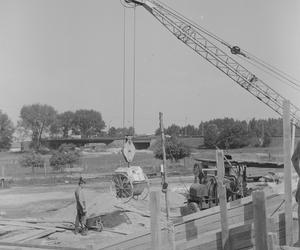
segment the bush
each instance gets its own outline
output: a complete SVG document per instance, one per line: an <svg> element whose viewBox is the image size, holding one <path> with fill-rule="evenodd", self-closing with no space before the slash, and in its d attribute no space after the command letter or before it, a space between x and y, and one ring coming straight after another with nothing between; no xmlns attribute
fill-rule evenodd
<svg viewBox="0 0 300 250"><path fill-rule="evenodd" d="M190 149L176 138L174 137L170 137L172 138L166 138L165 148L166 154L166 159L173 160L177 161L186 157L190 156ZM162 146L161 140L158 140L156 145L154 147L154 152L155 158L162 159L163 159L163 155Z"/></svg>
<svg viewBox="0 0 300 250"><path fill-rule="evenodd" d="M212 123L210 125L209 123L205 129L204 136L204 145L208 148L215 148L216 144L217 144L218 134L219 134L217 125Z"/></svg>
<svg viewBox="0 0 300 250"><path fill-rule="evenodd" d="M62 144L56 152L55 150L49 160L50 164L50 166L52 166L54 170L59 170L63 171L64 168L69 167L73 168L73 164L78 163L80 156L78 152L76 150L76 146L72 144Z"/></svg>
<svg viewBox="0 0 300 250"><path fill-rule="evenodd" d="M35 167L36 168L40 168L44 167L45 160L43 159L41 155L33 151L31 152L26 154L22 156L19 160L20 165L23 167L31 167L32 169L32 173L34 174Z"/></svg>
<svg viewBox="0 0 300 250"><path fill-rule="evenodd" d="M269 133L265 132L264 136L263 141L262 147L268 147L271 143L271 137Z"/></svg>

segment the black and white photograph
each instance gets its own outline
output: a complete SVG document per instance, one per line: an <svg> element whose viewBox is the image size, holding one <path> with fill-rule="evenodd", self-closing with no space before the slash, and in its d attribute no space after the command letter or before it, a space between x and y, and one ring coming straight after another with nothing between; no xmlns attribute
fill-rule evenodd
<svg viewBox="0 0 300 250"><path fill-rule="evenodd" d="M300 0L224 0L0 0L0 250L220 250L300 250L300 12Z"/></svg>

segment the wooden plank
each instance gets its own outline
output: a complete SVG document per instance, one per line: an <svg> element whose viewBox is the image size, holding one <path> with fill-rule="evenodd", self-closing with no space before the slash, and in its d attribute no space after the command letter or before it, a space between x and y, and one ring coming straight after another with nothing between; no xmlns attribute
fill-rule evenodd
<svg viewBox="0 0 300 250"><path fill-rule="evenodd" d="M186 223L186 222L195 220L196 219L200 219L204 217L206 217L213 214L217 214L220 212L220 208L221 207L217 206L199 212L184 216L174 221L175 225ZM252 204L252 198L253 197L249 196L232 202L227 203L227 207L228 211L237 208L242 207L247 204ZM277 199L281 199L282 195L278 194L272 194L266 197L267 204L271 202L276 203L278 203Z"/></svg>
<svg viewBox="0 0 300 250"><path fill-rule="evenodd" d="M175 225L175 239L180 240L184 239L189 232L187 231L194 231L194 234L200 234L208 231L217 229L221 227L220 217L219 213L217 213L202 217L201 215L199 219L192 220L188 220L188 222L184 224L179 224ZM227 216L228 216L228 224L235 224L235 223L251 221L253 220L253 203L248 204L244 205L233 208L229 208ZM277 196L272 196L270 200L270 196L266 198L267 202L271 207L267 209L268 214L271 214L276 209L278 205L282 200L281 196L275 195ZM204 210L204 212L208 210ZM199 213L200 215L202 211Z"/></svg>
<svg viewBox="0 0 300 250"><path fill-rule="evenodd" d="M300 248L298 247L283 246L278 246L277 245L276 250L300 250Z"/></svg>
<svg viewBox="0 0 300 250"><path fill-rule="evenodd" d="M199 235L196 239L189 241L184 241L177 242L176 250L193 249L206 249L204 250L213 249L217 250L221 249L221 229L217 229L219 230L215 230ZM229 227L230 236L233 244L231 249L240 249L238 248L253 246L253 242L252 238L253 238L252 232L254 232L252 224L244 225L240 223Z"/></svg>
<svg viewBox="0 0 300 250"><path fill-rule="evenodd" d="M256 249L259 250L264 250L268 249L267 242L267 235L266 216L265 199L265 195L263 191L256 191L252 193L253 200L254 214L254 222L255 236L256 234L255 241Z"/></svg>
<svg viewBox="0 0 300 250"><path fill-rule="evenodd" d="M151 245L153 250L160 250L161 244L161 227L160 222L161 224L160 217L160 191L152 191L150 194L150 199L149 206L150 204L151 222Z"/></svg>
<svg viewBox="0 0 300 250"><path fill-rule="evenodd" d="M268 250L276 250L276 245L278 245L279 241L278 243L278 238L276 233L268 233Z"/></svg>
<svg viewBox="0 0 300 250"><path fill-rule="evenodd" d="M54 230L52 229L47 229L49 230L44 230L41 232L37 232L37 233L33 235L20 240L14 242L18 242L22 243L30 241L30 240L42 238L51 234L52 234L56 232L55 228Z"/></svg>
<svg viewBox="0 0 300 250"><path fill-rule="evenodd" d="M12 237L7 237L1 240L3 242L9 242L13 243L18 242L22 243L30 240L43 237L51 234L57 231L54 229L49 229L47 230L31 230L25 233L21 233L16 235L10 236Z"/></svg>
<svg viewBox="0 0 300 250"><path fill-rule="evenodd" d="M85 248L80 248L66 247L52 246L40 245L24 243L14 243L4 242L0 242L0 247L7 249L16 249L20 248L25 250L30 249L35 249L37 250L42 249L59 250L85 250Z"/></svg>
<svg viewBox="0 0 300 250"><path fill-rule="evenodd" d="M45 229L43 230L50 229L54 229L59 232L61 232L65 231L65 229L57 228L50 226L52 227L47 226L43 226L31 223L22 222L16 221L8 221L0 220L0 225L6 225L17 226L30 228L41 229Z"/></svg>
<svg viewBox="0 0 300 250"><path fill-rule="evenodd" d="M292 171L291 156L291 133L290 110L290 103L288 100L284 100L283 105L283 133L284 137L283 139L284 161L284 180L285 202L285 212L286 234L286 241L287 245L291 246L293 243L293 237L292 214L292 194L291 175Z"/></svg>
<svg viewBox="0 0 300 250"><path fill-rule="evenodd" d="M124 211L127 211L136 213L141 215L145 217L150 217L150 212L148 211L142 211L135 208L129 205L125 204L117 204L119 205L114 205L116 208L121 209Z"/></svg>

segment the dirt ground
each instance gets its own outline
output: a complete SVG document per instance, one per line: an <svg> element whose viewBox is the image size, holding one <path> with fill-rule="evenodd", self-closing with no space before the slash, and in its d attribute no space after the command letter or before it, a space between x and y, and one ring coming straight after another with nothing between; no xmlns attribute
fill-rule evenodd
<svg viewBox="0 0 300 250"><path fill-rule="evenodd" d="M0 189L0 222L4 220L10 220L10 222L30 221L43 222L43 225L53 227L58 225L68 229L62 232L56 232L40 239L35 239L25 242L32 244L67 247L84 247L91 245L99 248L115 242L125 238L129 235L144 231L145 230L149 231L150 225L148 200L149 196L144 200L135 200L133 199L126 203L115 198L111 192L109 182L92 182L86 184L85 192L87 203L88 216L100 215L105 229L101 232L90 230L87 236L83 236L79 234L75 235L73 230L76 213L75 206L74 192L76 188L75 184L13 187L6 189ZM169 177L170 217L174 218L181 216L180 209L186 200L183 194L188 190L193 181L194 176L185 176L181 177ZM0 241L4 241L13 234L28 232L23 227L13 230L8 234L1 233L1 226L7 229L7 225L0 224ZM249 169L249 175L263 175L271 171L280 173L283 169ZM161 178L150 179L150 191L155 190L161 190ZM161 197L162 217L165 218L165 196L161 191ZM276 192L280 191L282 188L278 186Z"/></svg>
<svg viewBox="0 0 300 250"><path fill-rule="evenodd" d="M33 240L25 243L36 244L75 247L85 247L88 245L93 245L100 247L124 238L129 234L137 233L150 228L150 219L145 215L149 214L148 203L149 196L144 200L131 200L125 204L113 196L110 191L110 183L94 183L86 185L85 192L87 203L88 216L101 215L104 227L104 231L100 232L90 230L88 236L83 236L79 234L75 235L72 230L67 230L63 232L56 232L47 237L37 240ZM6 219L23 220L32 220L49 222L47 225L59 223L72 227L76 215L74 193L76 185L69 184L69 185L29 187L13 187L9 189L0 190L0 220ZM177 192L170 192L170 202L171 216L174 217L180 216L180 206L184 206L185 197L179 193L187 187L175 180L175 183L170 183L170 190L176 190ZM151 183L150 190L160 190L160 180L156 180ZM164 196L162 193L161 200L162 209L164 212ZM4 241L9 235L0 236L0 240ZM128 209L133 211L122 211L124 206ZM139 214L135 210L142 211ZM192 176L190 182L192 182Z"/></svg>

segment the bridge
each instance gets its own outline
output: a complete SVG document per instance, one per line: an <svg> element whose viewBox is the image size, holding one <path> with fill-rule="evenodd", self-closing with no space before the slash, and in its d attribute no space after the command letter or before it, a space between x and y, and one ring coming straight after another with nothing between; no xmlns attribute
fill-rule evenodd
<svg viewBox="0 0 300 250"><path fill-rule="evenodd" d="M103 143L107 145L113 142L113 141L117 141L124 140L124 138L118 137L98 137L96 138L66 138L46 139L42 139L42 144L52 149L57 149L60 145L65 144L73 144L79 147L83 146L90 143ZM133 140L132 140L136 149L145 149L149 148L152 137L150 136L137 136L139 137L134 137Z"/></svg>

